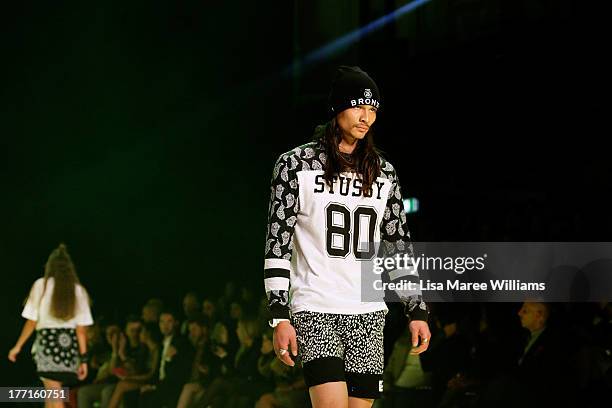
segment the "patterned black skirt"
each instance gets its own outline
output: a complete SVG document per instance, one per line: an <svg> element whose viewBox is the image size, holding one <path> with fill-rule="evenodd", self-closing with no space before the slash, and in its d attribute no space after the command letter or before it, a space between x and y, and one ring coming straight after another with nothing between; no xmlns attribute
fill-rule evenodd
<svg viewBox="0 0 612 408"><path fill-rule="evenodd" d="M32 349L32 353L39 377L62 382L63 385L73 385L78 382L77 375L79 353L76 330L72 328L45 328L36 331L36 337Z"/></svg>

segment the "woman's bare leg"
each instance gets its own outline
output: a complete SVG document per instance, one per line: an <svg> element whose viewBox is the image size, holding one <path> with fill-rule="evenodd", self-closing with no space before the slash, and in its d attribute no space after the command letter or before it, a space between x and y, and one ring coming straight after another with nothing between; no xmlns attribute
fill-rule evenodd
<svg viewBox="0 0 612 408"><path fill-rule="evenodd" d="M191 405L193 401L195 396L202 390L202 386L196 382L191 382L193 383L188 383L184 385L180 396L178 401L177 408L187 408Z"/></svg>
<svg viewBox="0 0 612 408"><path fill-rule="evenodd" d="M272 393L269 393L262 395L257 402L255 406L255 408L275 408L278 404Z"/></svg>
<svg viewBox="0 0 612 408"><path fill-rule="evenodd" d="M114 390L108 406L108 408L118 408L122 401L123 397L126 392L139 389L143 385L140 383L122 380L118 383Z"/></svg>
<svg viewBox="0 0 612 408"><path fill-rule="evenodd" d="M41 378L42 381L46 390L60 390L62 387L62 383L58 381L52 380L45 378ZM45 408L64 408L64 404L63 401L45 401Z"/></svg>

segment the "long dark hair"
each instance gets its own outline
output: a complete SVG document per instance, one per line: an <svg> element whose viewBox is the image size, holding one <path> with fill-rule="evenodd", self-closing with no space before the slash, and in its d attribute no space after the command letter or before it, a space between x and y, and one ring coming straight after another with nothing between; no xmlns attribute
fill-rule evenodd
<svg viewBox="0 0 612 408"><path fill-rule="evenodd" d="M54 278L54 285L50 310L52 316L65 321L71 319L75 314L76 299L75 288L79 281L74 264L67 250L66 245L62 243L57 248L53 250L49 257L45 266L44 285L44 290L46 290L47 280L52 277Z"/></svg>
<svg viewBox="0 0 612 408"><path fill-rule="evenodd" d="M352 163L346 160L341 154L339 150L339 144L342 137L341 130L335 117L325 124L318 126L315 130L313 139L322 145L327 158L324 168L324 178L329 186L332 184L332 178L349 168L354 168L361 178L364 192L371 192L373 183L380 174L381 170L380 156L383 152L374 145L373 136L373 131L371 127L362 140L359 140L352 154L353 159Z"/></svg>

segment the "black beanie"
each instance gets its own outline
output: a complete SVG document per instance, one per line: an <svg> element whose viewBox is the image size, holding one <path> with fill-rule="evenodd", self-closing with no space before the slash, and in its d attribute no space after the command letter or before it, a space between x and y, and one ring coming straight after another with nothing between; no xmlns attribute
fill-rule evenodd
<svg viewBox="0 0 612 408"><path fill-rule="evenodd" d="M337 70L334 80L333 80L328 102L328 114L332 117L346 109L358 105L370 105L380 109L380 94L377 85L369 75L358 67L340 66Z"/></svg>

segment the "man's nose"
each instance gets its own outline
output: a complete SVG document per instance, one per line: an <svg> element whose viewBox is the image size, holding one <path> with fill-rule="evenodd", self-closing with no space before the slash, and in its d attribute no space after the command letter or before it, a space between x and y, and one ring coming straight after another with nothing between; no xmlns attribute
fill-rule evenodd
<svg viewBox="0 0 612 408"><path fill-rule="evenodd" d="M365 109L362 114L361 117L361 121L365 123L369 124L369 114L370 114L368 109Z"/></svg>

